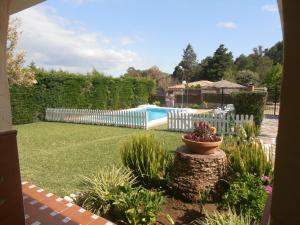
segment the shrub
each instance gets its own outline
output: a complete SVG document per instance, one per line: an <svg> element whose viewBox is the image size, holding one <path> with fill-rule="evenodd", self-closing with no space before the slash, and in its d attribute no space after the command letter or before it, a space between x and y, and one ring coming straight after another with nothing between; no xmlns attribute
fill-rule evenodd
<svg viewBox="0 0 300 225"><path fill-rule="evenodd" d="M14 86L10 88L11 96L13 120L14 124L29 123L43 117L46 108L70 108L107 109L114 109L127 108L142 104L147 103L155 88L155 83L151 80L144 78L121 77L117 78L108 77L94 71L93 73L86 76L59 71L46 71L37 69L36 74L37 84L31 87L26 87Z"/></svg>
<svg viewBox="0 0 300 225"><path fill-rule="evenodd" d="M258 178L252 175L248 174L242 176L238 179L232 182L228 191L224 194L221 205L222 203L223 208L231 208L235 210L238 214L249 213L249 216L253 221L261 219L267 198L267 194L262 178Z"/></svg>
<svg viewBox="0 0 300 225"><path fill-rule="evenodd" d="M160 101L156 100L158 101L154 101L153 104L153 105L160 106L161 102L160 104Z"/></svg>
<svg viewBox="0 0 300 225"><path fill-rule="evenodd" d="M111 199L113 195L118 194L120 187L127 186L132 186L135 182L135 178L130 171L122 167L113 166L108 168L89 178L85 177L83 178L82 189L80 193L76 199L76 203L86 209L98 215L104 215L108 213L111 208L112 203Z"/></svg>
<svg viewBox="0 0 300 225"><path fill-rule="evenodd" d="M37 92L35 88L33 87L12 86L10 89L11 100L12 114L13 124L22 124L35 122L38 118L40 107L38 103L38 99L36 98Z"/></svg>
<svg viewBox="0 0 300 225"><path fill-rule="evenodd" d="M258 83L259 83L259 74L250 70L240 70L242 71L238 71L236 76L236 80L238 84L245 85L245 86L254 85Z"/></svg>
<svg viewBox="0 0 300 225"><path fill-rule="evenodd" d="M269 160L265 153L262 145L259 141L255 139L250 141L242 141L238 138L230 136L225 138L222 145L222 149L227 153L228 161L228 172L231 179L233 179L238 176L248 174L252 174L258 177L265 175L271 176L273 171L273 161Z"/></svg>
<svg viewBox="0 0 300 225"><path fill-rule="evenodd" d="M252 138L254 138L258 136L259 134L259 130L257 126L254 125L256 124L250 123L244 123L243 126L242 126L246 133L247 137L248 140Z"/></svg>
<svg viewBox="0 0 300 225"><path fill-rule="evenodd" d="M263 119L265 103L266 103L267 93L265 92L240 92L238 93L233 93L233 99L235 111L236 114L242 114L253 115L255 124L256 124L259 128Z"/></svg>
<svg viewBox="0 0 300 225"><path fill-rule="evenodd" d="M194 104L190 106L192 107L190 108L195 109L201 109L201 105L199 104Z"/></svg>
<svg viewBox="0 0 300 225"><path fill-rule="evenodd" d="M113 195L113 204L116 208L116 210L120 212L120 222L125 224L136 225L147 225L154 224L157 219L157 213L160 212L164 199L162 192L153 192L141 187L135 188L123 186L118 195Z"/></svg>
<svg viewBox="0 0 300 225"><path fill-rule="evenodd" d="M129 141L124 144L121 149L121 157L124 165L129 168L142 184L150 187L162 185L166 176L168 167L170 161L170 157L166 151L159 142L155 139L153 135L144 134L131 137Z"/></svg>
<svg viewBox="0 0 300 225"><path fill-rule="evenodd" d="M199 219L191 223L194 225L259 225L259 223L255 222L252 221L251 218L248 213L242 214L238 214L233 210L230 209L226 212L218 212L218 211L211 214L208 214L206 218L202 220Z"/></svg>

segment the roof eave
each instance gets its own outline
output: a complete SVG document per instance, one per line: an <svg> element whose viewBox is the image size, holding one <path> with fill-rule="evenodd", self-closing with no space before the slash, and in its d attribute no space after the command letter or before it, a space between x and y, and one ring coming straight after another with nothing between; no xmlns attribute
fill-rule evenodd
<svg viewBox="0 0 300 225"><path fill-rule="evenodd" d="M14 14L23 10L31 7L44 1L46 0L12 0L10 7L9 15L10 15Z"/></svg>

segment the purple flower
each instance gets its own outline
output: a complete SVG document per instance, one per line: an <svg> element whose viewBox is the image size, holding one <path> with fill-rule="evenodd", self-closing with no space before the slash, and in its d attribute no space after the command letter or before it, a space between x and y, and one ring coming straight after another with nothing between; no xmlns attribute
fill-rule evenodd
<svg viewBox="0 0 300 225"><path fill-rule="evenodd" d="M265 183L269 183L270 182L270 178L267 176L263 176L262 178Z"/></svg>
<svg viewBox="0 0 300 225"><path fill-rule="evenodd" d="M266 192L271 193L272 193L272 186L269 186L269 185L265 187Z"/></svg>

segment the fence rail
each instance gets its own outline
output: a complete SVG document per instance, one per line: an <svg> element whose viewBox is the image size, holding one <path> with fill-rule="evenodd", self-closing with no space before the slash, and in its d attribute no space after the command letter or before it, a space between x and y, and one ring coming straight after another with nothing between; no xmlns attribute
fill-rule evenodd
<svg viewBox="0 0 300 225"><path fill-rule="evenodd" d="M123 127L138 128L147 129L147 116L146 112L124 111L95 110L91 109L61 109L47 108L46 113L45 120L48 121L65 122L81 124L88 124L105 125Z"/></svg>
<svg viewBox="0 0 300 225"><path fill-rule="evenodd" d="M203 114L197 114L178 112L169 112L168 115L167 119L168 123L168 130L174 131L178 131L187 132L192 131L194 127L194 122L197 122L202 121L207 123L215 127L219 133L226 134L230 134L232 131L231 127L232 128L233 126L249 122L252 123L253 121L253 116L243 115L229 115L231 114L225 115Z"/></svg>
<svg viewBox="0 0 300 225"><path fill-rule="evenodd" d="M272 115L277 116L279 115L280 107L280 103L268 103L265 105L264 114L267 115Z"/></svg>

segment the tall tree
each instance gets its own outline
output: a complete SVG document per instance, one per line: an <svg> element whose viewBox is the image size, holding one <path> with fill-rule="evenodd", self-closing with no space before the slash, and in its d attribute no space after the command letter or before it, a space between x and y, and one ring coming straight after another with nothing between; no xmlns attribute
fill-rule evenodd
<svg viewBox="0 0 300 225"><path fill-rule="evenodd" d="M234 63L236 67L237 71L246 70L253 70L254 66L254 63L252 58L247 56L243 54L242 54L238 57L237 57Z"/></svg>
<svg viewBox="0 0 300 225"><path fill-rule="evenodd" d="M283 69L281 64L277 64L273 66L272 66L267 75L265 81L265 83L268 89L268 93L270 99L271 98L273 102L277 102L279 101L281 86Z"/></svg>
<svg viewBox="0 0 300 225"><path fill-rule="evenodd" d="M7 53L7 71L9 84L11 85L30 86L36 83L35 75L33 70L29 67L28 68L24 68L25 60L25 52L23 51L17 51L17 45L19 37L21 33L18 29L20 25L20 21L16 19L10 22L8 30Z"/></svg>
<svg viewBox="0 0 300 225"><path fill-rule="evenodd" d="M191 81L192 77L194 76L198 66L198 62L196 53L195 53L191 44L188 44L186 48L186 49L183 50L183 54L181 62L176 66L172 76L173 76L173 78L181 82L182 81L184 80Z"/></svg>
<svg viewBox="0 0 300 225"><path fill-rule="evenodd" d="M262 82L264 81L268 72L272 66L273 65L273 61L267 56L265 56L263 49L262 51L262 46L258 46L258 48L254 48L253 50L253 54L251 54L248 56L252 59L253 63L253 67L251 70L254 72L258 73L261 81Z"/></svg>
<svg viewBox="0 0 300 225"><path fill-rule="evenodd" d="M238 57L235 61L235 64L237 71L242 71L249 70L258 74L259 76L259 83L263 83L268 72L272 66L273 65L273 61L269 57L265 55L265 51L263 50L262 46L257 46L259 47L254 48L252 53L247 56L243 55L243 54Z"/></svg>
<svg viewBox="0 0 300 225"><path fill-rule="evenodd" d="M167 73L161 71L157 66L154 66L150 68L145 70L140 70L136 69L133 67L128 68L127 73L126 72L125 76L138 77L142 77L154 80L156 82L157 92L161 93L165 93L167 90L168 86L175 84L171 76Z"/></svg>
<svg viewBox="0 0 300 225"><path fill-rule="evenodd" d="M212 81L218 81L223 79L224 77L232 74L234 69L233 56L231 52L228 52L228 50L222 43L217 49L214 54L213 57L206 58L205 63L202 67L200 74L201 79L206 79Z"/></svg>
<svg viewBox="0 0 300 225"><path fill-rule="evenodd" d="M278 42L270 48L269 49L265 49L265 55L272 59L274 64L281 63L279 64L283 64L283 43L284 42L280 41Z"/></svg>

